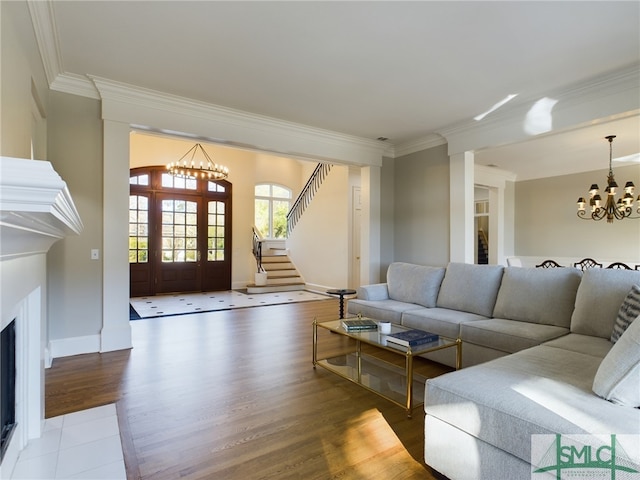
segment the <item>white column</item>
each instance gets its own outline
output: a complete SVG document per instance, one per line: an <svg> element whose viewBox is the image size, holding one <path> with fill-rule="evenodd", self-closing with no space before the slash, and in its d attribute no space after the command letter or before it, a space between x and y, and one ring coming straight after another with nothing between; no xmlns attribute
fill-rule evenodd
<svg viewBox="0 0 640 480"><path fill-rule="evenodd" d="M504 244L505 244L504 199L504 188L497 188L491 187L489 190L489 206L490 210L489 219L489 264L495 264L506 265L506 257L504 253L505 249Z"/></svg>
<svg viewBox="0 0 640 480"><path fill-rule="evenodd" d="M128 124L104 120L103 183L103 288L103 327L101 333L101 352L132 348L131 331L129 320L129 292L128 229L129 169L129 158L130 152L129 141L130 129Z"/></svg>
<svg viewBox="0 0 640 480"><path fill-rule="evenodd" d="M360 284L369 284L378 283L380 279L380 268L381 264L380 255L380 237L381 233L380 216L380 175L381 167L362 167L361 172L361 192L362 212L361 235L361 261Z"/></svg>
<svg viewBox="0 0 640 480"><path fill-rule="evenodd" d="M474 156L472 152L450 155L450 262L474 263Z"/></svg>

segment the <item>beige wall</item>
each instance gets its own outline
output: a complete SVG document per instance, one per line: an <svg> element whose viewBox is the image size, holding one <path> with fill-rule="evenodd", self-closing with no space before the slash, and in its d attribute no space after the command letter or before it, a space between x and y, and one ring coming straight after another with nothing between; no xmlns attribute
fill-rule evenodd
<svg viewBox="0 0 640 480"><path fill-rule="evenodd" d="M446 144L397 158L394 163L395 171L394 194L394 260L424 265L443 266L449 262L449 160Z"/></svg>
<svg viewBox="0 0 640 480"><path fill-rule="evenodd" d="M381 225L380 254L380 278L385 280L388 267L394 260L394 252L395 234L394 227L395 205L395 163L394 159L388 158L383 158L383 162L381 170L380 227Z"/></svg>
<svg viewBox="0 0 640 480"><path fill-rule="evenodd" d="M349 258L349 224L350 210L349 167L334 165L316 194L313 200L299 221L287 242L293 260L307 283L319 288L344 288L348 286ZM303 179L308 179L315 165L303 168Z"/></svg>
<svg viewBox="0 0 640 480"><path fill-rule="evenodd" d="M553 258L562 257L591 257L597 259L627 261L640 264L640 220L623 220L608 224L605 220L597 222L581 220L576 215L576 202L579 196L587 197L588 189L591 184L597 182L602 189L606 183L607 171L598 171L526 181L515 183L515 255ZM614 173L618 184L622 186L627 181L632 180L636 186L640 186L640 165L623 167L614 167Z"/></svg>
<svg viewBox="0 0 640 480"><path fill-rule="evenodd" d="M99 260L90 260L91 249L103 250L103 182L102 127L99 101L73 95L52 91L50 95L48 124L49 132L48 151L53 167L66 181L84 225L84 230L80 235L65 238L51 248L48 255L50 340L99 335L102 327L102 253Z"/></svg>

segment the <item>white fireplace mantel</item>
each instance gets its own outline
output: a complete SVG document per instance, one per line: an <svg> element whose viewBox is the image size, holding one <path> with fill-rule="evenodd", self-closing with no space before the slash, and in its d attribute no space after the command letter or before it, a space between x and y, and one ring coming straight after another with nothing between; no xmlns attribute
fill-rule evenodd
<svg viewBox="0 0 640 480"><path fill-rule="evenodd" d="M6 157L0 157L0 258L4 259L31 254L46 253L54 242L68 235L81 233L83 226L80 217L72 200L66 184L54 170L50 162Z"/></svg>
<svg viewBox="0 0 640 480"><path fill-rule="evenodd" d="M46 315L46 255L53 243L67 236L79 234L84 227L65 183L49 162L7 157L0 157L0 282L3 286L0 290L0 328L4 328L12 319L16 321L16 427L0 466L0 478L9 478L19 454L29 440L40 437L44 411L44 382Z"/></svg>

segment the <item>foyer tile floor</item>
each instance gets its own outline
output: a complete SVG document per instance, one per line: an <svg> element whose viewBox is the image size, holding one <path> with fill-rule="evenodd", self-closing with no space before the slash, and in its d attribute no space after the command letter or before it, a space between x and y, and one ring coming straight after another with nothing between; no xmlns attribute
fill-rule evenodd
<svg viewBox="0 0 640 480"><path fill-rule="evenodd" d="M95 479L126 480L126 475L115 404L104 406L46 419L43 434L39 439L31 440L20 455L12 476L11 480L38 479Z"/></svg>
<svg viewBox="0 0 640 480"><path fill-rule="evenodd" d="M249 294L233 290L231 291L209 292L186 294L160 295L145 297L135 297L130 299L131 304L140 317L145 318L214 311L219 310L281 304L328 299L330 296L302 290L298 291Z"/></svg>

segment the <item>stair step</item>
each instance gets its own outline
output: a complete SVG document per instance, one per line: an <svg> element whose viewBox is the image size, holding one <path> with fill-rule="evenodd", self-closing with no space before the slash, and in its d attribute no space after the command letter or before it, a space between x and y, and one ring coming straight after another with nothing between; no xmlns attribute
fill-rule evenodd
<svg viewBox="0 0 640 480"><path fill-rule="evenodd" d="M251 294L262 293L293 291L305 290L305 283L292 283L290 284L269 285L261 286L257 286L254 284L247 284L247 293Z"/></svg>
<svg viewBox="0 0 640 480"><path fill-rule="evenodd" d="M298 275L293 275L295 276L290 276L278 278L267 278L267 285L276 285L301 283L301 277Z"/></svg>
<svg viewBox="0 0 640 480"><path fill-rule="evenodd" d="M291 270L295 270L295 266L290 262L272 263L267 263L263 262L262 265L263 269L268 272L274 271Z"/></svg>
<svg viewBox="0 0 640 480"><path fill-rule="evenodd" d="M299 274L296 269L292 269L274 270L269 269L267 277L269 278L294 277L299 277Z"/></svg>

